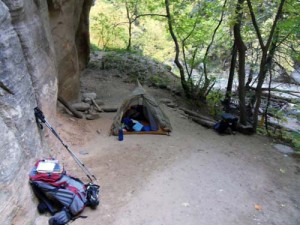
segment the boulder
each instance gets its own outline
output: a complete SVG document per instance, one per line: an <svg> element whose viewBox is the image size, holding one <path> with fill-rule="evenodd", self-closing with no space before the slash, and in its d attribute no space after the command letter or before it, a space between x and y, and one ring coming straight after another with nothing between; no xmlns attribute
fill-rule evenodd
<svg viewBox="0 0 300 225"><path fill-rule="evenodd" d="M171 108L176 108L177 106L175 103L171 102L169 103L166 104L166 105Z"/></svg>
<svg viewBox="0 0 300 225"><path fill-rule="evenodd" d="M104 105L104 102L103 101L99 99L95 99L95 103L96 102L98 106L100 106Z"/></svg>
<svg viewBox="0 0 300 225"><path fill-rule="evenodd" d="M95 100L97 96L96 93L92 92L90 93L83 93L82 95L82 99L86 99Z"/></svg>
<svg viewBox="0 0 300 225"><path fill-rule="evenodd" d="M290 147L286 145L279 144L275 144L274 146L276 150L277 150L282 153L286 154L290 154L294 153L294 150Z"/></svg>
<svg viewBox="0 0 300 225"><path fill-rule="evenodd" d="M84 98L82 101L85 103L87 103L91 105L92 103L92 99L88 98Z"/></svg>
<svg viewBox="0 0 300 225"><path fill-rule="evenodd" d="M86 114L86 119L89 120L94 120L100 118L100 115L98 114L88 114L87 116Z"/></svg>
<svg viewBox="0 0 300 225"><path fill-rule="evenodd" d="M85 112L83 111L89 110L91 106L90 105L90 104L83 102L79 102L81 103L76 103L72 104L72 107L77 110L80 111Z"/></svg>
<svg viewBox="0 0 300 225"><path fill-rule="evenodd" d="M172 100L167 98L163 98L159 100L160 102L165 104L172 103Z"/></svg>

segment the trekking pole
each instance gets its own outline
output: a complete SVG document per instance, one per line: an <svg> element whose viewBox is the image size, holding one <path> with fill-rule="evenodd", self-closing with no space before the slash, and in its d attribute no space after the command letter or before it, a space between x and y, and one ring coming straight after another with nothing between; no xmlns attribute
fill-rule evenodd
<svg viewBox="0 0 300 225"><path fill-rule="evenodd" d="M92 177L96 182L97 180L97 179L85 166L76 155L60 137L53 127L49 124L44 115L42 111L37 107L35 108L34 109L34 113L36 118L36 122L37 122L41 129L43 129L42 123L44 123L51 131L68 151L75 161L83 171L92 183L93 183Z"/></svg>

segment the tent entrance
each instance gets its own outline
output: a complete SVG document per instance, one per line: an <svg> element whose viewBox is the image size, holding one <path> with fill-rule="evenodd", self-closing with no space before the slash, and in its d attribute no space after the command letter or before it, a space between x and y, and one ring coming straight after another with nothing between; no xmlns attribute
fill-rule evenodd
<svg viewBox="0 0 300 225"><path fill-rule="evenodd" d="M122 104L119 108L114 118L114 121L111 128L111 133L118 136L118 132L121 127L125 128L124 130L124 134L169 134L172 129L168 118L162 111L152 96L148 95L142 87L138 81L136 88L128 98L124 100Z"/></svg>
<svg viewBox="0 0 300 225"><path fill-rule="evenodd" d="M157 131L159 128L159 126L152 114L150 113L148 108L146 106L142 105L131 105L125 112L123 115L122 120L123 124L125 121L125 123L131 120L131 121L139 123L143 125L143 129L138 131ZM130 129L128 129L128 131L133 131Z"/></svg>

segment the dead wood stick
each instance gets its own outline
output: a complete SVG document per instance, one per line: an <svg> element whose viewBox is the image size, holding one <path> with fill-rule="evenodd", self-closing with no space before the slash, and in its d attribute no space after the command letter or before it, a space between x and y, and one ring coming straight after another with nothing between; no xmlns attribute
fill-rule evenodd
<svg viewBox="0 0 300 225"><path fill-rule="evenodd" d="M283 93L293 96L300 98L300 95L298 94L293 93L295 92L280 92ZM276 96L278 96L273 94L272 93L271 97L274 96L272 97ZM267 94L267 92L265 91L261 92ZM289 98L289 99L293 100L290 98ZM281 97L280 95L279 97Z"/></svg>
<svg viewBox="0 0 300 225"><path fill-rule="evenodd" d="M300 91L288 90L281 89L275 88L270 88L270 91L273 92L277 92L286 93L288 94L293 93L297 94L298 93L299 95ZM269 88L261 88L261 91L269 91ZM256 88L254 87L248 87L252 90L256 90Z"/></svg>
<svg viewBox="0 0 300 225"><path fill-rule="evenodd" d="M92 102L96 107L99 112L102 112L103 111L98 105L95 101L96 100L92 99Z"/></svg>
<svg viewBox="0 0 300 225"><path fill-rule="evenodd" d="M298 91L290 90L286 90L274 88L271 88L270 91L274 92L278 92L290 94L292 93L297 94L298 93L299 95L300 92ZM269 89L265 88L262 88L262 91L266 91Z"/></svg>
<svg viewBox="0 0 300 225"><path fill-rule="evenodd" d="M298 103L300 102L299 99L294 98L294 99L286 97L279 96L272 94L271 93L271 97L272 101L274 99L276 99L284 101L291 103L292 102L298 102ZM262 91L262 96L265 96L265 98L268 94L269 93L263 92Z"/></svg>
<svg viewBox="0 0 300 225"><path fill-rule="evenodd" d="M204 116L198 113L184 108L179 108L182 110L188 115L195 117L198 117L199 119L206 120L208 121L215 122L213 119L206 116Z"/></svg>
<svg viewBox="0 0 300 225"><path fill-rule="evenodd" d="M117 112L118 108L110 107L105 107L101 109L104 111L102 112L107 112L108 113L113 112Z"/></svg>
<svg viewBox="0 0 300 225"><path fill-rule="evenodd" d="M198 117L190 116L190 117L192 120L193 121L207 128L213 128L213 126L214 126L216 122L214 121L202 119Z"/></svg>
<svg viewBox="0 0 300 225"><path fill-rule="evenodd" d="M62 98L63 97L58 96L58 101L63 105L71 112L72 112L73 115L77 118L83 118L83 115L75 109Z"/></svg>

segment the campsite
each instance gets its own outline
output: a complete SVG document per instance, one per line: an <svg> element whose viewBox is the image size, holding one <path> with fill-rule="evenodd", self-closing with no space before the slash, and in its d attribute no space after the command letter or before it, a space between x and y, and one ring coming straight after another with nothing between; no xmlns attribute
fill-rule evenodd
<svg viewBox="0 0 300 225"><path fill-rule="evenodd" d="M186 224L192 225L203 224L244 224L248 225L275 224L296 225L299 221L299 159L292 156L281 153L275 149L272 140L258 135L219 135L212 129L208 129L192 121L178 107L172 108L159 101L169 99L175 104L180 104L180 99L165 90L144 86L145 90L152 95L169 118L173 129L170 135L124 135L124 141L118 141L118 136L110 135L110 131L116 112L109 113L101 112L99 118L94 120L76 119L63 105L59 104L57 129L62 137L97 178L100 185L100 205L94 210L87 207L81 214L88 217L84 219L79 218L70 224L76 225L91 223L112 225L151 224L181 225ZM113 108L120 106L135 88L136 84L126 82L126 76L122 77L114 70L107 70L89 69L81 79L82 93L95 92L104 103L102 107ZM57 147L51 153L63 162L66 169L72 174L87 182L85 175L57 140ZM49 219L49 215L40 215L36 220L36 225L46 224Z"/></svg>
<svg viewBox="0 0 300 225"><path fill-rule="evenodd" d="M0 201L0 225L227 225L300 225L300 38L299 34L300 14L300 0L278 0L274 1L244 0L195 1L145 0L0 0Z"/></svg>

